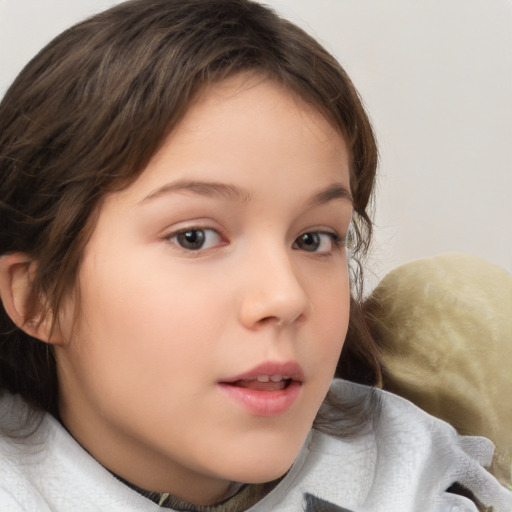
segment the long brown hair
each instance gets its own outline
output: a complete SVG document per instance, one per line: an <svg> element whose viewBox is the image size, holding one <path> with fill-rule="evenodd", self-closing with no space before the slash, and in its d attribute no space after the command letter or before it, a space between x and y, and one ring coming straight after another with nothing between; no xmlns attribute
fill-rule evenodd
<svg viewBox="0 0 512 512"><path fill-rule="evenodd" d="M72 27L50 42L23 70L4 96L0 109L0 254L24 252L38 262L33 284L35 294L45 297L48 309L57 315L63 295L77 286L77 272L101 202L107 192L128 186L137 178L168 135L186 113L190 103L200 89L240 72L255 71L280 82L318 109L344 136L351 153L351 189L354 205L352 261L354 268L351 315L348 335L336 374L351 380L373 385L380 377L379 358L359 307L360 265L371 238L372 224L368 213L377 165L377 150L371 125L353 84L335 59L308 34L260 4L249 0L136 0L125 2ZM55 361L51 346L34 339L15 326L2 307L0 311L0 388L20 394L35 407L58 414L58 385Z"/></svg>

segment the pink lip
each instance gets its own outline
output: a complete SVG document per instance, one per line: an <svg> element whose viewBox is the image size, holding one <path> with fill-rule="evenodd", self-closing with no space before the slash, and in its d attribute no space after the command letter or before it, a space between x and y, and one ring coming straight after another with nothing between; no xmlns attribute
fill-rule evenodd
<svg viewBox="0 0 512 512"><path fill-rule="evenodd" d="M280 363L276 362L265 362L242 374L224 379L222 379L221 383L231 383L245 379L254 379L261 375L279 375L288 377L295 381L303 382L304 378L304 373L301 367L297 363L293 362Z"/></svg>
<svg viewBox="0 0 512 512"><path fill-rule="evenodd" d="M219 381L218 385L220 390L251 414L255 416L266 417L276 416L282 414L292 407L300 392L304 378L304 373L301 367L297 363L291 362L284 363L266 362L242 374ZM259 390L233 385L236 381L256 379L259 375L279 375L287 377L293 380L283 389L277 390Z"/></svg>

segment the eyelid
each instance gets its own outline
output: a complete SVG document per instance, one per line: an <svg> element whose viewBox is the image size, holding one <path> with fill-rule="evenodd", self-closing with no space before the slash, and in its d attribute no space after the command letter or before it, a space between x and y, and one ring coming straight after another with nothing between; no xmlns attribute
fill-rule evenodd
<svg viewBox="0 0 512 512"><path fill-rule="evenodd" d="M301 232L301 233L294 241L292 247L296 250L303 250L299 247L295 247L299 239L303 236L307 234L314 234L328 236L331 241L331 246L329 250L319 251L308 251L304 249L304 252L317 256L328 256L337 250L342 249L346 247L347 237L346 235L342 236L334 229L316 228L310 228Z"/></svg>
<svg viewBox="0 0 512 512"><path fill-rule="evenodd" d="M168 225L166 228L162 229L162 233L161 238L165 239L182 232L190 230L205 230L209 229L215 231L224 236L224 230L217 222L210 218L196 218L194 219L186 220Z"/></svg>
<svg viewBox="0 0 512 512"><path fill-rule="evenodd" d="M193 221L185 222L171 227L161 236L162 240L171 244L178 250L185 254L192 256L197 255L206 251L227 245L229 243L223 229L217 226L214 226L215 222L207 220L202 221L195 220ZM173 241L176 237L190 231L207 231L216 233L219 239L219 243L217 243L211 247L203 247L196 249L188 249Z"/></svg>

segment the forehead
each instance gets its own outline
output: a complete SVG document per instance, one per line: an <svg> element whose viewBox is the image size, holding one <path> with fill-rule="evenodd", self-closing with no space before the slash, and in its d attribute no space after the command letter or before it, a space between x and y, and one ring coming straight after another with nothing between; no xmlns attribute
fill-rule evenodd
<svg viewBox="0 0 512 512"><path fill-rule="evenodd" d="M300 126L311 131L316 136L326 140L334 135L343 137L339 130L322 114L321 110L289 87L278 80L255 71L237 74L226 79L206 86L201 89L189 107L185 120L181 125L183 129L196 123L199 117L203 117L207 115L216 116L219 121L223 119L223 125L235 124L239 121L243 121L250 116L255 131L262 126L257 122L266 123L264 127L269 131L276 125L291 120L295 126L298 120ZM292 116L278 116L285 111L296 116L292 121ZM268 116L269 110L277 112L275 117ZM278 118L280 123L273 122Z"/></svg>
<svg viewBox="0 0 512 512"><path fill-rule="evenodd" d="M242 181L250 187L266 180L272 180L275 189L280 186L292 188L306 181L319 181L317 188L321 188L323 182L340 181L348 190L349 186L349 157L344 138L317 109L286 87L274 80L255 74L241 74L203 88L194 99L183 118L168 136L162 146L136 181L137 189L143 189L147 192L161 185L163 180L181 180L218 181L226 183Z"/></svg>

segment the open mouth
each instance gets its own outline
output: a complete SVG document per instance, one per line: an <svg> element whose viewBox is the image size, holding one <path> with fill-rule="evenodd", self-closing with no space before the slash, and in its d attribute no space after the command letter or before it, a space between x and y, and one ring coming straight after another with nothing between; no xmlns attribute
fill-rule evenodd
<svg viewBox="0 0 512 512"><path fill-rule="evenodd" d="M280 377L278 381L276 375L272 381L272 376L261 376L258 378L247 378L234 380L231 382L219 382L219 389L225 393L231 400L240 405L252 415L260 417L266 417L277 416L284 413L289 410L297 399L301 391L302 386L302 382L290 378Z"/></svg>
<svg viewBox="0 0 512 512"><path fill-rule="evenodd" d="M304 382L304 372L296 362L282 363L267 362L259 365L248 372L230 378L224 379L218 383L220 390L230 399L252 415L258 417L269 417L278 416L286 412L290 409L301 394Z"/></svg>
<svg viewBox="0 0 512 512"><path fill-rule="evenodd" d="M233 382L225 383L228 385L248 389L259 391L280 391L289 387L293 381L290 377L278 375L261 375L254 378L240 379Z"/></svg>

